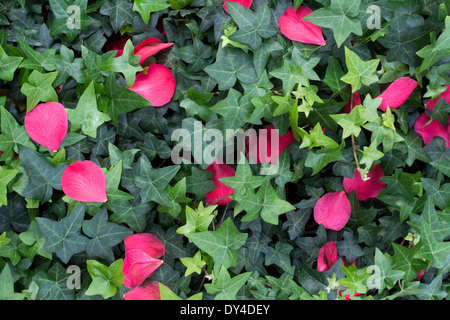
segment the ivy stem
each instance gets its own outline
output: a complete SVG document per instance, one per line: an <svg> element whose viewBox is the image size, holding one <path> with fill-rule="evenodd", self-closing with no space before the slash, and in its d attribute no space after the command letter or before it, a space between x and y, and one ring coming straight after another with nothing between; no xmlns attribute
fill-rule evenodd
<svg viewBox="0 0 450 320"><path fill-rule="evenodd" d="M358 160L358 158L356 152L357 150L361 151L356 146L354 134L352 132L351 137L352 141L352 145L353 153L355 161L358 171L360 171L360 166ZM354 98L353 91L351 94L350 111L353 110Z"/></svg>

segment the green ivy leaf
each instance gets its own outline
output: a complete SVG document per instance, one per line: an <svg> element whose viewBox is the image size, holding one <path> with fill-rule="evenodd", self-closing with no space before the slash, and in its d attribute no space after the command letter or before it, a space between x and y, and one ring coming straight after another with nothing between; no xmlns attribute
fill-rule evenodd
<svg viewBox="0 0 450 320"><path fill-rule="evenodd" d="M38 217L36 219L42 232L46 239L44 250L54 253L66 264L74 254L82 252L86 249L89 239L81 234L81 228L84 217L85 209L85 205L81 204L70 212L70 214L59 221L55 221L48 218Z"/></svg>
<svg viewBox="0 0 450 320"><path fill-rule="evenodd" d="M57 76L58 72L45 73L43 74L36 70L34 70L28 78L28 82L24 84L21 89L22 93L27 96L27 112L29 112L40 102L58 102L58 96L56 91L53 87L52 84L55 80Z"/></svg>
<svg viewBox="0 0 450 320"><path fill-rule="evenodd" d="M194 233L187 235L188 239L203 251L212 257L214 262L215 268L223 267L226 268L237 265L237 250L243 246L248 236L246 233L240 233L236 228L232 220L228 217L220 226L216 231L206 231Z"/></svg>
<svg viewBox="0 0 450 320"><path fill-rule="evenodd" d="M361 24L361 21L357 18L360 13L360 9L361 3L350 0L331 0L330 5L314 11L303 19L319 26L332 29L337 46L340 47L344 42L352 33L359 36L363 35Z"/></svg>
<svg viewBox="0 0 450 320"><path fill-rule="evenodd" d="M4 80L9 82L13 80L15 71L16 71L23 59L22 57L8 56L2 47L0 47L0 79Z"/></svg>
<svg viewBox="0 0 450 320"><path fill-rule="evenodd" d="M349 72L340 79L345 82L352 85L352 92L356 92L360 89L362 84L366 85L370 85L378 81L378 77L375 72L377 68L380 61L379 59L374 59L367 61L362 60L358 55L346 47L345 48L345 56L346 64Z"/></svg>
<svg viewBox="0 0 450 320"><path fill-rule="evenodd" d="M168 0L136 0L135 2L134 0L133 10L139 12L145 24L149 24L150 15L152 12L156 12L161 11L169 7L171 5L166 1Z"/></svg>
<svg viewBox="0 0 450 320"><path fill-rule="evenodd" d="M7 263L0 274L0 299L3 300L23 300L25 297L25 295L21 293L16 293L14 290L14 280L12 275L11 270L8 264Z"/></svg>
<svg viewBox="0 0 450 320"><path fill-rule="evenodd" d="M238 292L245 283L250 276L252 272L247 272L237 275L231 279L231 277L225 266L221 266L215 280L217 281L213 284L205 284L205 288L208 293L215 295L214 300L235 300Z"/></svg>
<svg viewBox="0 0 450 320"><path fill-rule="evenodd" d="M108 267L95 260L87 260L87 269L92 278L92 281L85 293L87 296L94 295L101 295L105 299L112 297L116 294L117 288L119 288L124 284L125 276L122 271L123 267L123 259L119 259L115 261Z"/></svg>

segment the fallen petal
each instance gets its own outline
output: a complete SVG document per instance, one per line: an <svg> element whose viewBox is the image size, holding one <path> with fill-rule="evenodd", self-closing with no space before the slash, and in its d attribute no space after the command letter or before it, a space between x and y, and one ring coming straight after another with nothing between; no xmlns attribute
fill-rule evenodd
<svg viewBox="0 0 450 320"><path fill-rule="evenodd" d="M382 94L377 97L383 99L379 107L382 111L386 111L388 107L393 108L397 108L403 104L406 101L417 86L418 82L410 78L406 77L402 77L394 81Z"/></svg>
<svg viewBox="0 0 450 320"><path fill-rule="evenodd" d="M316 203L314 209L314 218L317 224L321 224L327 229L338 231L340 230L345 226L349 219L351 214L351 205L344 191L338 191L336 192L328 193L322 196Z"/></svg>
<svg viewBox="0 0 450 320"><path fill-rule="evenodd" d="M435 107L437 102L438 102L443 98L445 99L447 104L450 104L450 84L448 85L446 85L447 89L442 93L441 94L438 99L434 100L433 99L429 99L425 104L426 108L431 111L433 111L434 107Z"/></svg>
<svg viewBox="0 0 450 320"><path fill-rule="evenodd" d="M323 245L320 250L318 256L317 267L317 271L319 271L323 272L329 270L337 261L337 253L336 246L334 241L330 241Z"/></svg>
<svg viewBox="0 0 450 320"><path fill-rule="evenodd" d="M226 177L231 177L235 176L235 170L230 166L226 164L222 164L214 162L204 171L211 171L212 173L211 181L213 181L215 185L215 189L208 192L205 196L206 201L211 205L225 205L233 201L228 197L234 193L234 189L222 183L219 179Z"/></svg>
<svg viewBox="0 0 450 320"><path fill-rule="evenodd" d="M123 296L124 301L125 300L161 300L160 296L159 283L160 282L154 281L144 281L142 284L125 293Z"/></svg>
<svg viewBox="0 0 450 320"><path fill-rule="evenodd" d="M153 64L148 67L147 73L141 72L136 77L134 86L130 89L136 92L151 102L154 107L162 106L170 102L174 94L176 85L175 78L170 69L163 65L157 64Z"/></svg>
<svg viewBox="0 0 450 320"><path fill-rule="evenodd" d="M310 44L325 45L326 43L323 37L322 30L320 26L314 25L312 22L301 20L306 16L312 13L313 11L307 7L301 5L296 11L294 6L287 9L280 17L278 23L281 33L291 40Z"/></svg>
<svg viewBox="0 0 450 320"><path fill-rule="evenodd" d="M94 163L88 160L84 161L77 161L69 165L64 171L61 179L61 183L63 191L68 197L78 201L87 202L107 202L106 187L106 179L105 175L100 167Z"/></svg>
<svg viewBox="0 0 450 320"><path fill-rule="evenodd" d="M149 233L141 233L137 234L133 234L124 239L125 252L132 250L139 250L145 253L154 258L159 258L165 254L165 249L161 240L154 235Z"/></svg>
<svg viewBox="0 0 450 320"><path fill-rule="evenodd" d="M126 252L124 260L124 264L122 272L125 276L124 285L129 288L133 288L140 285L146 278L150 277L153 273L159 266L163 264L163 260L157 259L154 258L142 251L134 249Z"/></svg>
<svg viewBox="0 0 450 320"><path fill-rule="evenodd" d="M449 133L446 127L436 120L429 121L432 119L422 112L416 120L414 124L414 130L422 139L425 145L429 144L432 141L434 137L438 136L442 138L446 141L446 146L450 148L450 142ZM428 124L426 123L431 122Z"/></svg>
<svg viewBox="0 0 450 320"><path fill-rule="evenodd" d="M257 164L266 163L276 164L279 158L285 147L294 142L295 138L292 131L288 130L283 136L279 136L277 128L276 130L273 124L259 131L257 139L254 134L249 136L248 145L249 155L249 159L255 159Z"/></svg>
<svg viewBox="0 0 450 320"><path fill-rule="evenodd" d="M251 4L252 4L253 0L226 0L225 2L224 0L223 6L224 10L228 13L229 13L228 10L226 3L229 2L233 2L238 3L245 7L250 8Z"/></svg>
<svg viewBox="0 0 450 320"><path fill-rule="evenodd" d="M66 135L68 127L67 112L62 104L55 102L38 104L35 108L26 114L24 120L25 128L28 134L33 141L44 146L53 152L57 151L61 143L64 139Z"/></svg>
<svg viewBox="0 0 450 320"><path fill-rule="evenodd" d="M344 177L343 184L345 191L349 194L353 191L355 191L359 201L364 201L370 198L376 198L381 191L386 187L386 183L380 180L381 177L384 177L384 174L380 165L376 164L373 169L372 172L367 174L370 179L364 181L361 176L360 172L355 168L354 174L354 178L352 179Z"/></svg>
<svg viewBox="0 0 450 320"><path fill-rule="evenodd" d="M134 55L140 56L140 59L139 64L141 64L149 57L155 54L164 49L171 47L174 43L163 43L160 39L152 37L148 38L137 45L134 50Z"/></svg>

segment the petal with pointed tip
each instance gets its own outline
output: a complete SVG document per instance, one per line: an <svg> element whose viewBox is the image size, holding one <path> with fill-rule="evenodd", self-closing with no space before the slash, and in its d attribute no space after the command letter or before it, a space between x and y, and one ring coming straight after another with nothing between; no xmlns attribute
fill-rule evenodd
<svg viewBox="0 0 450 320"><path fill-rule="evenodd" d="M136 92L151 102L154 107L162 106L170 102L174 94L176 85L175 78L170 69L164 65L154 64L148 67L147 73L141 72L136 77L134 86L130 89Z"/></svg>
<svg viewBox="0 0 450 320"><path fill-rule="evenodd" d="M397 79L389 85L389 86L382 94L377 97L383 99L379 107L382 111L386 111L387 107L391 108L398 108L406 101L417 86L418 82L410 78L406 77L402 77Z"/></svg>
<svg viewBox="0 0 450 320"><path fill-rule="evenodd" d="M149 57L155 54L164 49L171 47L174 43L163 43L160 39L152 37L148 38L137 45L134 50L134 55L140 56L140 59L139 64L141 64Z"/></svg>
<svg viewBox="0 0 450 320"><path fill-rule="evenodd" d="M351 205L349 200L348 200L344 191L338 191L325 194L317 201L314 207L314 218L316 222L320 225L321 224L327 229L338 231L342 229L345 226L349 219L351 214Z"/></svg>
<svg viewBox="0 0 450 320"><path fill-rule="evenodd" d="M56 152L66 135L68 127L67 112L62 104L55 102L51 102L47 103L43 103L38 105L32 110L25 115L24 123L26 131L32 140L44 146L53 152Z"/></svg>
<svg viewBox="0 0 450 320"><path fill-rule="evenodd" d="M126 300L161 300L160 296L159 283L158 281L144 281L142 284L123 294L123 299Z"/></svg>
<svg viewBox="0 0 450 320"><path fill-rule="evenodd" d="M163 264L163 260L154 258L144 252L140 250L134 249L126 252L124 260L124 264L122 272L125 276L124 285L129 288L133 288L141 284L146 278L150 277L157 268L162 264Z"/></svg>
<svg viewBox="0 0 450 320"><path fill-rule="evenodd" d="M324 40L321 27L313 24L312 22L301 20L306 16L312 13L313 11L307 7L301 5L296 11L294 6L287 9L280 17L278 23L281 33L291 40L310 44L314 44L322 46L326 44L325 40Z"/></svg>
<svg viewBox="0 0 450 320"><path fill-rule="evenodd" d="M107 202L106 187L106 178L104 173L98 165L88 160L84 161L77 161L69 165L64 171L61 179L61 183L63 191L68 197L81 202Z"/></svg>

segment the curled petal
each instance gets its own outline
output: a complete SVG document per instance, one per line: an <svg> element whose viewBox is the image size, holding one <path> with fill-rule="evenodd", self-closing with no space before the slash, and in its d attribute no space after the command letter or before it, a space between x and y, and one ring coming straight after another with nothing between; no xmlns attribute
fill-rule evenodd
<svg viewBox="0 0 450 320"><path fill-rule="evenodd" d="M450 148L450 142L449 133L446 127L444 126L436 120L433 120L424 113L422 113L416 120L414 124L414 129L417 134L423 139L424 144L428 144L432 141L434 137L438 136L442 138L446 141L446 146Z"/></svg>
<svg viewBox="0 0 450 320"><path fill-rule="evenodd" d="M334 241L330 241L322 246L319 252L317 264L317 271L319 271L323 272L329 270L337 261L337 253L336 246Z"/></svg>
<svg viewBox="0 0 450 320"><path fill-rule="evenodd" d="M259 131L258 137L255 137L255 135L250 135L248 141L249 159L253 158L257 164L266 163L276 164L279 158L285 147L295 141L295 138L292 131L288 130L283 136L280 136L277 129L275 129L274 125L271 125Z"/></svg>
<svg viewBox="0 0 450 320"><path fill-rule="evenodd" d="M161 300L160 296L159 283L160 282L154 281L144 281L142 284L125 293L123 296L124 301L125 300Z"/></svg>
<svg viewBox="0 0 450 320"><path fill-rule="evenodd" d="M129 288L133 288L140 285L146 278L150 277L157 268L162 264L163 264L163 260L157 259L154 258L144 252L140 250L134 249L126 252L124 260L124 264L122 272L125 276L124 285Z"/></svg>
<svg viewBox="0 0 450 320"><path fill-rule="evenodd" d="M278 23L281 33L291 40L300 42L304 43L320 45L321 46L326 44L325 40L324 40L321 27L313 24L312 22L301 20L306 16L312 13L313 11L307 7L301 5L296 11L294 6L287 9L280 17Z"/></svg>
<svg viewBox="0 0 450 320"><path fill-rule="evenodd" d="M134 50L134 55L140 56L140 59L139 64L141 64L149 57L155 54L164 49L171 47L174 43L163 43L160 39L152 37L148 38L137 45Z"/></svg>
<svg viewBox="0 0 450 320"><path fill-rule="evenodd" d="M165 254L165 249L161 240L154 235L149 233L141 233L137 234L133 234L124 239L125 252L133 250L139 250L145 253L154 258L159 258Z"/></svg>
<svg viewBox="0 0 450 320"><path fill-rule="evenodd" d="M238 3L245 7L250 8L251 4L252 4L253 0L227 0L223 2L223 7L226 12L229 13L228 10L226 3L229 2L233 2Z"/></svg>
<svg viewBox="0 0 450 320"><path fill-rule="evenodd" d="M170 102L174 94L176 85L175 78L170 69L163 65L157 64L153 64L148 67L147 73L141 72L136 77L134 86L130 89L136 92L151 102L153 106L157 107L162 106Z"/></svg>
<svg viewBox="0 0 450 320"><path fill-rule="evenodd" d="M388 107L393 108L397 108L403 104L406 101L417 86L418 82L410 78L406 77L402 77L394 81L382 94L377 97L383 99L379 107L382 111L386 111Z"/></svg>
<svg viewBox="0 0 450 320"><path fill-rule="evenodd" d="M235 170L227 164L213 162L205 171L211 171L212 173L211 181L213 181L215 185L215 189L208 192L205 196L207 202L211 205L225 205L231 202L233 200L228 197L234 193L234 189L222 183L219 179L226 177L231 177L235 176Z"/></svg>
<svg viewBox="0 0 450 320"><path fill-rule="evenodd" d="M321 224L327 229L338 231L342 229L345 226L349 219L351 214L351 205L344 191L338 191L336 192L328 193L322 196L316 203L314 209L314 218L316 222L320 225Z"/></svg>
<svg viewBox="0 0 450 320"><path fill-rule="evenodd" d="M106 187L106 179L105 175L100 167L94 163L88 160L84 161L77 161L69 165L64 171L61 179L61 183L63 191L68 197L78 201L87 202L107 202Z"/></svg>
<svg viewBox="0 0 450 320"><path fill-rule="evenodd" d="M354 174L354 178L350 179L351 178L344 177L343 184L345 191L349 194L354 190L356 194L359 201L364 201L370 198L376 198L381 191L386 187L386 183L380 180L381 177L384 177L384 174L380 165L376 164L373 169L372 172L367 174L369 179L364 181L361 176L360 172L355 168Z"/></svg>
<svg viewBox="0 0 450 320"><path fill-rule="evenodd" d="M43 103L36 106L35 108L25 115L24 123L26 131L32 140L44 146L53 152L57 151L61 143L64 139L66 135L68 127L67 112L62 104L55 102L51 102L47 103Z"/></svg>

